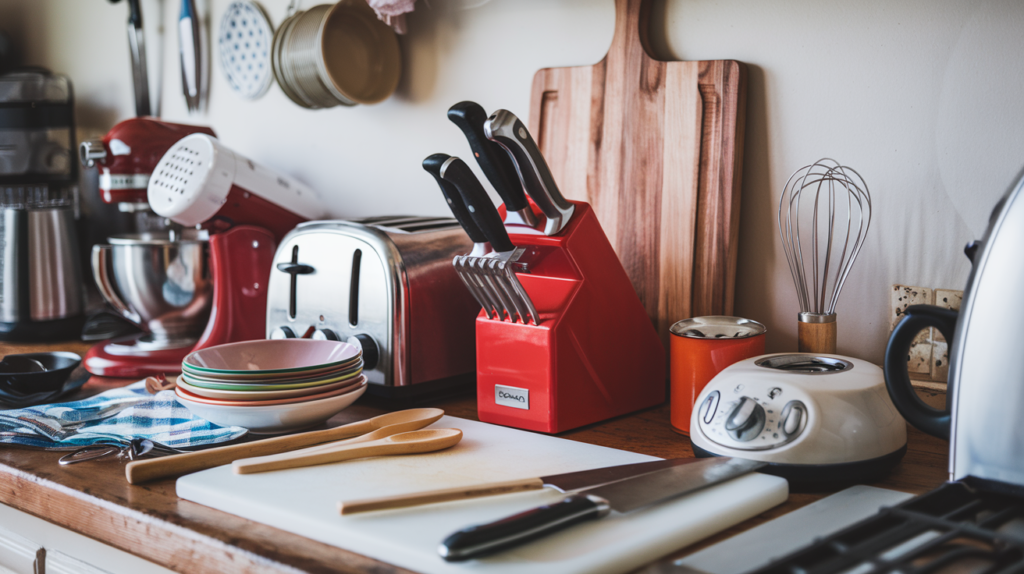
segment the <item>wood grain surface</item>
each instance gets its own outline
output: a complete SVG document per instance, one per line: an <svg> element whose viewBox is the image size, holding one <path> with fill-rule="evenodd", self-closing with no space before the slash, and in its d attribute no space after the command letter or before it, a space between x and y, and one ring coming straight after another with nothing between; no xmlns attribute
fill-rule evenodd
<svg viewBox="0 0 1024 574"><path fill-rule="evenodd" d="M737 248L745 101L745 67L736 61L664 62L651 58L647 33L651 2L647 0L616 0L616 23L611 47L603 60L592 66L539 69L534 78L531 95L530 126L564 196L590 202L665 344L672 322L697 315L732 314Z"/></svg>
<svg viewBox="0 0 1024 574"><path fill-rule="evenodd" d="M159 480L145 485L129 485L125 479L125 461L108 459L61 468L56 462L61 454L0 445L0 502L182 573L249 572L261 573L304 572L312 573L345 572L402 573L406 570L328 545L177 498L174 479ZM671 430L668 404L561 434L562 438L666 458L693 456L689 441ZM891 475L871 485L914 493L929 491L946 481L948 443L908 428L909 453ZM794 492L785 504L674 555L684 555L801 507L850 485L836 484L814 492ZM412 405L386 405L364 397L328 422L332 428ZM417 406L441 407L449 415L477 420L475 399L470 396L428 402ZM127 384L126 380L93 378L73 399ZM40 346L17 347L0 346L0 353L40 351ZM84 352L86 344L51 345L48 349ZM942 404L945 394L932 392L925 396L927 402Z"/></svg>

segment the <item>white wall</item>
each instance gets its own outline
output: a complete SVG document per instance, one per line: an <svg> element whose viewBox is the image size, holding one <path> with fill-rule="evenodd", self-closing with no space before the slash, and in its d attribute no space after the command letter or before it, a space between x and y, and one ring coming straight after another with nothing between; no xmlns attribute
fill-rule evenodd
<svg viewBox="0 0 1024 574"><path fill-rule="evenodd" d="M1024 3L1014 0L822 0L818 1L670 0L654 5L652 32L657 57L665 59L738 59L750 66L736 312L769 325L769 350L795 349L796 299L774 220L782 187L792 171L824 155L858 169L871 188L875 211L870 236L839 302L839 352L880 362L888 331L888 287L895 282L934 287L962 288L970 269L961 247L984 230L988 212L1024 163L1024 58ZM611 39L614 14L612 0L433 0L421 2L409 21L410 34L401 39L405 68L397 94L381 105L308 111L290 102L276 85L259 101L246 101L232 93L216 62L211 77L211 102L207 114L189 118L181 92L173 27L168 24L163 53L163 118L211 125L228 145L256 160L300 178L323 192L335 217L392 213L445 214L447 208L419 162L432 152L469 153L457 129L444 116L453 102L472 98L488 109L506 107L526 117L533 72L542 67L595 63L602 57ZM127 7L102 0L0 0L0 26L24 44L27 60L70 75L76 84L81 137L105 131L110 125L133 114L125 25ZM155 37L160 15L172 25L179 6L175 0L143 0L151 39ZM289 0L263 1L275 25L283 19ZM230 0L209 0L214 28ZM160 59L151 40L153 67Z"/></svg>

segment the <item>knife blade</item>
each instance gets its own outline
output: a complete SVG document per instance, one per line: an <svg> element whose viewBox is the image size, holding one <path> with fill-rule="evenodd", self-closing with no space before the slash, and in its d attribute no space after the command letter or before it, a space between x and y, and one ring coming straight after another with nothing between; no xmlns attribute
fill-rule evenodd
<svg viewBox="0 0 1024 574"><path fill-rule="evenodd" d="M484 131L484 123L488 117L486 111L477 103L470 101L463 101L452 106L448 112L448 118L462 130L482 170L505 204L506 208L505 223L525 225L532 228L539 222L527 200L511 156L498 144L488 139Z"/></svg>
<svg viewBox="0 0 1024 574"><path fill-rule="evenodd" d="M488 138L502 146L513 158L523 187L546 216L545 235L555 235L567 225L574 211L574 205L565 199L559 190L544 158L534 140L524 124L513 114L506 110L498 110L488 118L484 125L484 132Z"/></svg>
<svg viewBox="0 0 1024 574"><path fill-rule="evenodd" d="M446 561L460 561L485 555L513 547L587 520L603 518L612 510L625 513L704 488L751 472L765 466L764 462L722 457L704 459L688 464L668 468L578 491L555 503L535 508L491 523L471 526L450 535L439 545L438 552Z"/></svg>
<svg viewBox="0 0 1024 574"><path fill-rule="evenodd" d="M678 458L613 466L525 479L488 483L458 488L433 490L389 497L372 498L342 501L338 506L340 514L347 515L363 512L408 507L457 500L548 488L564 493L583 488L596 486L680 465L692 463L699 460L694 458Z"/></svg>

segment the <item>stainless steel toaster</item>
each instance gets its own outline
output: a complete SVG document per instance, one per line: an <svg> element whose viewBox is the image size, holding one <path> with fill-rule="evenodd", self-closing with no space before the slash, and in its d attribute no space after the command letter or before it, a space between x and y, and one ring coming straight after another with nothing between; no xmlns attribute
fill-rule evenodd
<svg viewBox="0 0 1024 574"><path fill-rule="evenodd" d="M301 224L285 236L277 250L269 282L266 333L268 338L304 337L346 341L362 346L370 393L388 397L406 398L441 392L473 383L475 367L475 319L480 309L452 267L453 256L470 252L472 244L455 219L393 216L349 221L315 221Z"/></svg>

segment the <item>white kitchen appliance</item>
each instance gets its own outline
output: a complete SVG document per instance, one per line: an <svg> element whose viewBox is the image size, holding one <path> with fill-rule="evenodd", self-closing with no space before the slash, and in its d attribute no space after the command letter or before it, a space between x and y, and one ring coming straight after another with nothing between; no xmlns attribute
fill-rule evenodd
<svg viewBox="0 0 1024 574"><path fill-rule="evenodd" d="M699 456L729 456L769 462L770 466L762 471L781 476L798 483L834 481L860 482L879 477L898 463L906 452L906 424L889 397L881 368L866 361L837 355L797 353L767 354L738 362L720 372L698 396L691 420L691 439L694 451Z"/></svg>

